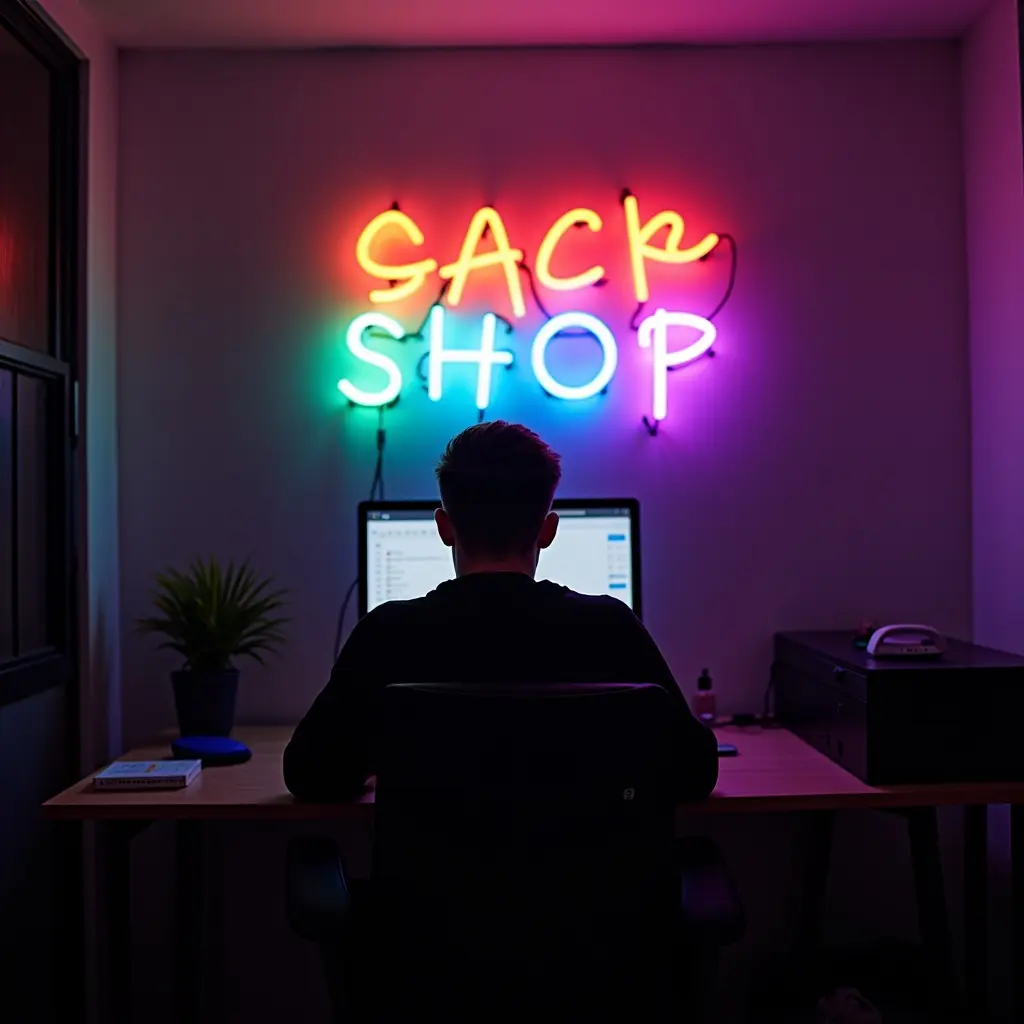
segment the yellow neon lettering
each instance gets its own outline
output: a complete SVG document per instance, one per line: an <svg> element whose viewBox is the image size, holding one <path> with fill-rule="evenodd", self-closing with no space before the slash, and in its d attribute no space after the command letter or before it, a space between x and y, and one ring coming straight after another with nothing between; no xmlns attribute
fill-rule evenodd
<svg viewBox="0 0 1024 1024"><path fill-rule="evenodd" d="M719 242L719 237L711 232L695 245L685 249L680 248L684 230L684 221L679 213L669 210L661 211L641 226L639 215L638 202L635 196L629 195L624 198L625 216L636 298L641 303L648 301L650 296L645 264L645 260L673 264L683 264L695 261L708 254ZM651 246L649 241L658 231L667 226L669 230L664 246Z"/></svg>
<svg viewBox="0 0 1024 1024"><path fill-rule="evenodd" d="M549 289L567 291L591 286L604 277L605 271L603 266L596 265L585 271L572 277L560 278L553 275L550 269L550 261L556 246L567 231L576 224L583 224L593 232L599 232L603 225L601 218L595 211L585 208L577 208L567 212L552 225L545 236L538 250L535 265L538 282Z"/></svg>
<svg viewBox="0 0 1024 1024"><path fill-rule="evenodd" d="M525 307L518 265L523 257L522 250L510 248L507 232L500 214L492 207L483 207L474 214L466 233L458 260L439 269L440 276L451 281L447 296L447 302L453 309L460 303L468 276L473 271L500 264L504 268L513 314L520 318L525 317ZM480 253L476 251L480 242L489 229L495 244L495 250Z"/></svg>
<svg viewBox="0 0 1024 1024"><path fill-rule="evenodd" d="M400 210L390 209L373 218L360 235L356 244L356 257L360 266L368 275L391 282L405 281L387 288L371 290L368 299L374 303L388 303L400 301L414 294L425 282L428 275L437 269L437 261L430 258L407 264L381 264L370 255L371 244L379 233L388 226L398 227L406 234L413 245L422 246L425 240L423 233L414 220Z"/></svg>

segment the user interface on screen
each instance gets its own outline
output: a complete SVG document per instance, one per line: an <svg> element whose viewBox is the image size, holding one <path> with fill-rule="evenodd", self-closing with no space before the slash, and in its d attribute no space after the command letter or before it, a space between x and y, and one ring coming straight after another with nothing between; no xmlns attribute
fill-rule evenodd
<svg viewBox="0 0 1024 1024"><path fill-rule="evenodd" d="M635 506L610 507L567 502L555 504L561 522L553 544L541 553L536 579L553 581L585 594L606 594L621 600L636 611L634 558ZM365 611L369 611L386 601L411 599L423 595L454 576L451 550L440 541L433 518L434 506L424 502L422 508L390 508L381 504L365 510L361 527L365 532Z"/></svg>

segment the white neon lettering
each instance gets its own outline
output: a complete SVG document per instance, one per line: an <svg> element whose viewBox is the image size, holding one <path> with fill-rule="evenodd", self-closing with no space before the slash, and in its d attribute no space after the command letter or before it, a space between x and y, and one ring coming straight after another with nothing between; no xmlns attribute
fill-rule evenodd
<svg viewBox="0 0 1024 1024"><path fill-rule="evenodd" d="M357 387L345 378L338 381L337 388L353 404L373 407L388 405L399 396L402 386L402 373L396 362L388 356L368 348L362 336L366 329L373 327L383 330L397 340L405 335L405 330L396 320L382 313L368 312L355 318L349 326L346 335L346 343L349 350L356 358L382 371L387 375L388 383L377 392L370 392Z"/></svg>
<svg viewBox="0 0 1024 1024"><path fill-rule="evenodd" d="M618 353L616 341L608 327L598 317L582 312L566 312L553 317L544 324L536 336L532 347L531 360L534 375L546 392L555 397L567 400L582 400L599 394L613 378L617 367ZM548 344L560 333L571 329L581 329L593 335L602 348L602 361L601 368L590 382L582 385L570 386L556 381L547 369L545 357Z"/></svg>
<svg viewBox="0 0 1024 1024"><path fill-rule="evenodd" d="M513 353L494 349L497 317L492 313L485 314L482 320L480 349L474 350L445 350L444 345L444 332L445 310L440 306L435 306L429 317L429 348L428 395L431 400L438 401L443 397L443 367L445 363L474 363L478 365L477 375L476 404L478 409L485 410L490 400L493 366L498 365L508 366L513 360Z"/></svg>
<svg viewBox="0 0 1024 1024"><path fill-rule="evenodd" d="M665 419L667 412L667 374L670 369L695 360L710 349L716 339L716 329L713 323L700 315L659 309L640 323L637 334L638 342L641 348L651 348L653 352L653 417L656 422ZM675 351L668 351L667 338L669 327L686 327L701 331L701 336L686 347Z"/></svg>

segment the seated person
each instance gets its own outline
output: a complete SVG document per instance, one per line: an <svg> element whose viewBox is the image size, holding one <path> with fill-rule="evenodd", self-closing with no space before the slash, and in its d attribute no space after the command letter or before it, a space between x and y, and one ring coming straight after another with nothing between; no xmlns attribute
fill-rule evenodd
<svg viewBox="0 0 1024 1024"><path fill-rule="evenodd" d="M627 605L611 596L585 596L553 583L534 580L540 553L555 540L559 517L550 509L561 476L560 457L531 430L499 420L470 427L451 440L435 469L442 502L434 517L441 540L452 549L456 577L419 599L382 603L358 622L341 651L329 681L299 725L283 756L286 787L299 799L328 802L355 797L376 769L374 738L378 697L389 683L442 682L479 684L632 682L658 684L670 694L676 720L676 791L679 801L702 799L712 792L718 777L716 738L692 714L654 640Z"/></svg>

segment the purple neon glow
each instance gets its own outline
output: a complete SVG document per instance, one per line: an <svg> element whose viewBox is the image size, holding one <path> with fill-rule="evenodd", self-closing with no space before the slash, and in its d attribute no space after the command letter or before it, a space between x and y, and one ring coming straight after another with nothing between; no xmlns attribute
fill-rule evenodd
<svg viewBox="0 0 1024 1024"><path fill-rule="evenodd" d="M669 370L693 361L709 351L716 337L716 327L704 317L691 313L666 310L662 308L643 320L638 328L637 336L640 347L653 349L653 417L655 421L663 420L667 414L667 375ZM692 328L701 331L700 337L683 348L672 351L668 351L668 331L670 327Z"/></svg>

